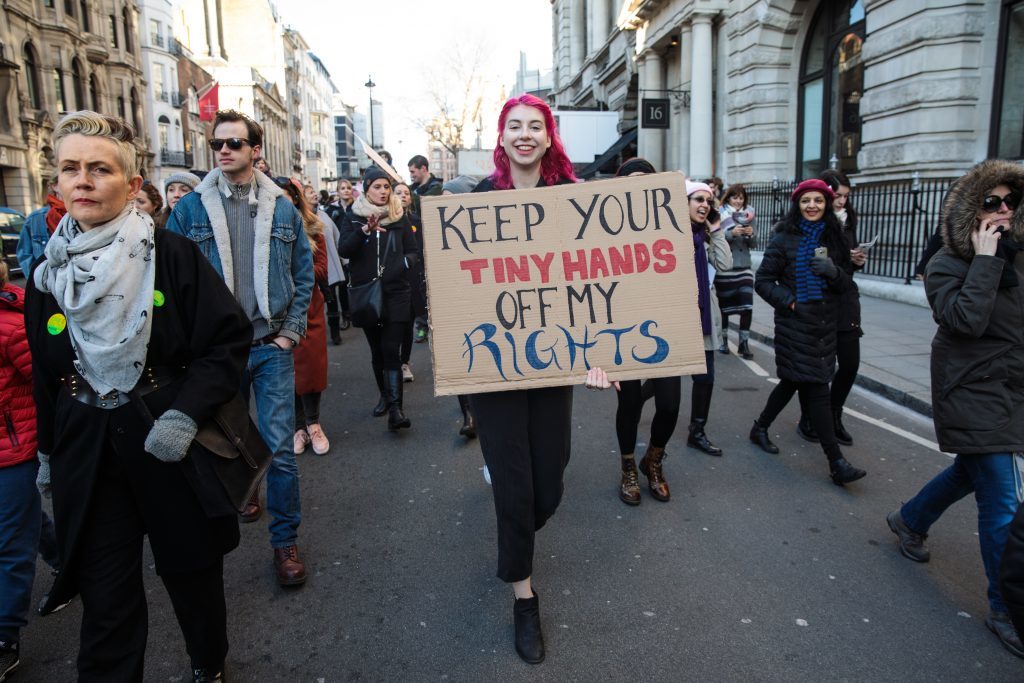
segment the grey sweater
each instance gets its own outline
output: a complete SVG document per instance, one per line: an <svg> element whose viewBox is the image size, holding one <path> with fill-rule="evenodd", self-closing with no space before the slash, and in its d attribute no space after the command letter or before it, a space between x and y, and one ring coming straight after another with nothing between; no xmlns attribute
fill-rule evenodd
<svg viewBox="0 0 1024 683"><path fill-rule="evenodd" d="M221 198L225 213L230 238L234 277L233 288L236 298L248 317L253 326L254 340L263 338L275 331L270 329L266 320L260 312L255 292L254 265L256 203L250 203L249 193L254 191L253 185L235 185L228 183L230 197L221 192Z"/></svg>

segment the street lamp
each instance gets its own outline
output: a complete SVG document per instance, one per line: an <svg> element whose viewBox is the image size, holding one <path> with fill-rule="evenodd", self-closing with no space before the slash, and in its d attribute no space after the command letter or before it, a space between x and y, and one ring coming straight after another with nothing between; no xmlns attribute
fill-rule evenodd
<svg viewBox="0 0 1024 683"><path fill-rule="evenodd" d="M371 143L371 148L376 149L376 145L374 136L373 115L373 101L372 94L373 88L377 85L373 82L372 75L368 77L368 81L363 85L369 89L369 119Z"/></svg>

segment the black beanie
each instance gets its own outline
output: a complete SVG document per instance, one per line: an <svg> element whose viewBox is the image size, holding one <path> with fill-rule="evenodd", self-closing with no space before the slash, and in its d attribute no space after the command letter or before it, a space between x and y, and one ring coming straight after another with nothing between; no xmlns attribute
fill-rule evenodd
<svg viewBox="0 0 1024 683"><path fill-rule="evenodd" d="M391 182L391 178L385 171L375 164L367 168L363 176L363 189L365 193L371 184L378 179L384 178Z"/></svg>
<svg viewBox="0 0 1024 683"><path fill-rule="evenodd" d="M656 173L656 170L650 162L640 157L633 157L622 164L616 172L616 177L625 177L637 172L647 174Z"/></svg>

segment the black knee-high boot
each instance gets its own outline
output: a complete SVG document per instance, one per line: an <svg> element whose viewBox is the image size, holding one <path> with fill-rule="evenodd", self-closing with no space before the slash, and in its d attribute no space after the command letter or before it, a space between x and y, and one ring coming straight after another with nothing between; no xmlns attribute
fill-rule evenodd
<svg viewBox="0 0 1024 683"><path fill-rule="evenodd" d="M382 366L374 364L372 368L379 392L379 400L372 412L373 417L380 417L387 413L388 407L387 389L384 376L384 371Z"/></svg>
<svg viewBox="0 0 1024 683"><path fill-rule="evenodd" d="M688 446L698 449L710 455L722 456L722 449L714 445L708 438L704 430L709 413L713 388L713 384L695 382L692 387L691 398L691 421L689 427L689 435L687 441Z"/></svg>
<svg viewBox="0 0 1024 683"><path fill-rule="evenodd" d="M463 416L463 426L459 429L459 434L471 439L476 437L475 419L472 414L469 402L468 396L464 395L457 395Z"/></svg>

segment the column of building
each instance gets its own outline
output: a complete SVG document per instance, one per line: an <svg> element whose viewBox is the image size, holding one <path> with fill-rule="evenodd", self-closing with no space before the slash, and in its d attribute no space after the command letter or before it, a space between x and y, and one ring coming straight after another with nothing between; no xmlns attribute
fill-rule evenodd
<svg viewBox="0 0 1024 683"><path fill-rule="evenodd" d="M713 114L712 15L704 13L695 13L692 17L692 39L690 113L690 149L688 175L697 178L709 177L713 171Z"/></svg>

